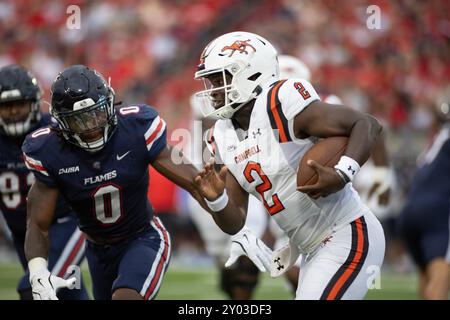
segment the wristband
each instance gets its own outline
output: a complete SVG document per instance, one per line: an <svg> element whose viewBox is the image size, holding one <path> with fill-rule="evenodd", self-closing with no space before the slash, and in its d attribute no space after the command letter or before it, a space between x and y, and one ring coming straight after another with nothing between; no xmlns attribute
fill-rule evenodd
<svg viewBox="0 0 450 320"><path fill-rule="evenodd" d="M350 180L345 173L344 173L339 169L335 169L336 172L340 177L342 181L344 186L349 182L350 182Z"/></svg>
<svg viewBox="0 0 450 320"><path fill-rule="evenodd" d="M212 201L210 201L205 198L205 201L208 206L212 211L217 212L218 212L222 210L227 206L228 202L228 196L225 188L224 191L221 196L219 196L216 200Z"/></svg>
<svg viewBox="0 0 450 320"><path fill-rule="evenodd" d="M353 181L354 178L358 172L359 172L360 168L359 164L353 159L347 156L341 156L341 157L337 165L334 166L334 168L340 170L349 178L350 182Z"/></svg>

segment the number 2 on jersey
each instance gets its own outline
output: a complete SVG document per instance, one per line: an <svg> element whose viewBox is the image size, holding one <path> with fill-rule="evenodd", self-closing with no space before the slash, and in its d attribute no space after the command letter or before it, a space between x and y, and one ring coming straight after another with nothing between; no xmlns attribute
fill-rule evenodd
<svg viewBox="0 0 450 320"><path fill-rule="evenodd" d="M252 161L247 163L247 164L244 170L244 175L249 183L254 183L255 179L252 175L253 171L257 174L262 181L259 185L257 185L255 189L260 194L266 209L270 215L274 215L281 211L285 209L279 198L277 194L273 194L271 198L273 204L271 205L268 204L264 196L264 192L270 191L272 188L272 184L267 176L263 171L260 164Z"/></svg>

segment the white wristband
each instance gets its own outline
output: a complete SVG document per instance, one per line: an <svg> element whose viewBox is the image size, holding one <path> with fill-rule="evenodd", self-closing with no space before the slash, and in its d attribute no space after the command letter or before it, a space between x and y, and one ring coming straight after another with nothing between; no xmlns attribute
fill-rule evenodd
<svg viewBox="0 0 450 320"><path fill-rule="evenodd" d="M28 262L28 267L30 275L30 277L34 274L38 272L43 269L47 269L47 260L41 257L37 257L32 259Z"/></svg>
<svg viewBox="0 0 450 320"><path fill-rule="evenodd" d="M208 206L212 211L217 212L221 211L222 210L227 206L228 202L229 199L225 188L224 191L221 196L219 196L216 200L212 201L210 201L205 198L205 200Z"/></svg>
<svg viewBox="0 0 450 320"><path fill-rule="evenodd" d="M346 174L350 181L353 181L354 178L359 171L360 169L358 162L351 158L347 156L341 156L341 157L337 165L334 166L335 169L339 169L340 170L345 174Z"/></svg>

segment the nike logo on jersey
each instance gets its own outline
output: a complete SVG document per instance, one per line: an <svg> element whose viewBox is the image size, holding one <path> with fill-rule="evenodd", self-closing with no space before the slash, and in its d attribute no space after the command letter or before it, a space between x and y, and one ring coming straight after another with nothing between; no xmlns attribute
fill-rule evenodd
<svg viewBox="0 0 450 320"><path fill-rule="evenodd" d="M124 154L120 156L117 154L116 158L119 162L121 160L131 152L132 151L129 151Z"/></svg>

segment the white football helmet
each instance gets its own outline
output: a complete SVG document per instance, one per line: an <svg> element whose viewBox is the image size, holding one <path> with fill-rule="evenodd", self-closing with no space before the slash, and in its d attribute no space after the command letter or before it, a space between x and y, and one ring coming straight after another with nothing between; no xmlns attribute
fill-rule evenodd
<svg viewBox="0 0 450 320"><path fill-rule="evenodd" d="M202 112L205 117L211 116L218 119L230 119L236 111L243 107L246 103L255 98L262 91L262 87L279 80L279 69L277 55L277 51L269 41L258 35L251 33L239 31L225 34L217 38L208 44L201 54L198 70L195 74L195 80L203 79L205 86L205 90L196 93L196 96L201 97L203 101L202 108ZM221 74L223 78L223 86L212 86L207 78L214 74ZM224 101L222 106L215 108L213 99L211 94L215 93L224 91ZM231 77L231 82L227 83L226 73Z"/></svg>
<svg viewBox="0 0 450 320"><path fill-rule="evenodd" d="M288 55L280 55L279 57L280 79L298 78L303 79L310 81L311 77L311 73L308 67L300 60L292 56Z"/></svg>

